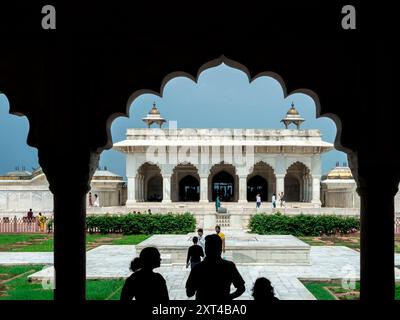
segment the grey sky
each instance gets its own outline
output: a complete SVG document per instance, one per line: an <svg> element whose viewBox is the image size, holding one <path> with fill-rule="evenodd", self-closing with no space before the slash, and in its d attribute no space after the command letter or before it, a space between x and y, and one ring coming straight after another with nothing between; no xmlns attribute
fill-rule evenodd
<svg viewBox="0 0 400 320"><path fill-rule="evenodd" d="M141 120L151 108L154 101L157 105L162 116L168 120L176 120L179 128L284 128L280 121L285 115L293 101L300 114L306 119L301 128L320 129L325 141L333 142L336 135L336 127L333 121L327 118L316 119L314 102L310 97L303 94L294 94L284 98L282 89L279 83L271 77L260 77L250 83L246 74L239 70L223 65L206 70L201 73L197 83L185 77L174 78L166 84L162 97L150 94L141 95L131 105L129 118L117 118L112 125L113 142L124 140L127 128L144 128L145 124ZM28 128L27 118L8 115L8 101L4 95L0 95L0 174L14 169L15 165L25 166L27 170L37 166L37 150L27 146L26 139ZM122 154L112 150L103 152L99 165L106 166L110 170L125 177L125 160ZM335 166L336 161L344 162L348 160L344 153L334 150L323 155L323 174Z"/></svg>

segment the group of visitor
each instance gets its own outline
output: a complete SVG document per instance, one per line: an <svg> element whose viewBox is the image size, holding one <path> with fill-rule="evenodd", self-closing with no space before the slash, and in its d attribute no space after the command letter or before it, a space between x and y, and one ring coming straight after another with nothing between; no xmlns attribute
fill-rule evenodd
<svg viewBox="0 0 400 320"><path fill-rule="evenodd" d="M189 276L186 282L186 295L189 297L195 296L198 302L225 302L230 301L242 295L245 291L245 283L234 263L223 258L221 253L225 252L225 236L221 231L220 227L216 225L215 234L204 236L203 229L198 229L197 236L192 237L193 245L189 248L186 267L190 265L191 269ZM164 277L160 274L153 271L156 268L160 267L161 261L161 255L157 248L153 247L146 247L141 251L139 256L132 261L130 268L133 273L126 280L121 293L121 300L128 301L134 299L142 301L164 302L169 300L168 289ZM268 279L261 277L255 281L253 289L253 297L255 301L263 303L278 300L275 296L273 287ZM236 290L232 292L230 290L232 283Z"/></svg>
<svg viewBox="0 0 400 320"><path fill-rule="evenodd" d="M94 194L94 202L93 199L92 194L93 193L89 192L89 207L100 207L99 198L97 194Z"/></svg>
<svg viewBox="0 0 400 320"><path fill-rule="evenodd" d="M285 207L285 197L284 192L280 192L278 195L279 198L278 199L275 193L273 193L271 201L272 205L272 208L276 208L277 207L277 203L279 203L281 208ZM261 205L261 196L262 195L258 194L256 196L256 208L259 209Z"/></svg>
<svg viewBox="0 0 400 320"><path fill-rule="evenodd" d="M205 241L204 232L202 228L197 229L197 235L192 238L193 245L189 247L187 255L186 268L191 267L191 269L196 265L200 263L205 257ZM216 234L221 238L222 244L222 254L226 253L225 252L225 235L221 232L221 228L217 225L215 229Z"/></svg>
<svg viewBox="0 0 400 320"><path fill-rule="evenodd" d="M46 223L47 219L46 216L39 212L37 217L35 217L31 207L27 213L27 214L26 218L29 223L33 222L37 222L39 228L39 232L45 232L46 228Z"/></svg>

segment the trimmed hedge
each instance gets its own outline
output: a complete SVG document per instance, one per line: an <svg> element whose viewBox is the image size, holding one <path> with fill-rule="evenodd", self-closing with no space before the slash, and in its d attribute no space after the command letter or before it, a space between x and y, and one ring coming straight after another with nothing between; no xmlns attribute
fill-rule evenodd
<svg viewBox="0 0 400 320"><path fill-rule="evenodd" d="M345 234L354 232L360 229L360 223L359 218L353 217L343 217L332 215L306 215L302 214L293 216L283 215L280 213L271 215L265 214L257 214L251 217L249 224L250 232L261 234L290 234L296 236L314 236L338 234Z"/></svg>
<svg viewBox="0 0 400 320"><path fill-rule="evenodd" d="M86 221L87 228L89 233L99 232L103 234L110 233L137 234L186 234L195 230L196 222L194 216L189 213L177 214L167 213L169 214L138 214L116 215L95 215L87 216Z"/></svg>

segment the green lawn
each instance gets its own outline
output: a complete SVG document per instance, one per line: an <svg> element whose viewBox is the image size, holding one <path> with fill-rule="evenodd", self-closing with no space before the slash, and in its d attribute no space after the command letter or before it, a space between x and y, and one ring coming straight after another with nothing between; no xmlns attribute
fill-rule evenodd
<svg viewBox="0 0 400 320"><path fill-rule="evenodd" d="M17 252L53 252L53 236L50 234L0 234L0 251ZM125 245L123 244L132 245L136 245L151 236L149 235L133 235L111 234L87 234L86 237L87 248L88 250L99 245L106 244Z"/></svg>
<svg viewBox="0 0 400 320"><path fill-rule="evenodd" d="M355 250L360 250L360 241L359 234L353 234L355 235L338 236L340 235L328 236L315 237L307 236L297 237L301 240L312 246L346 246ZM395 252L400 254L400 237L396 235L395 242Z"/></svg>
<svg viewBox="0 0 400 320"><path fill-rule="evenodd" d="M341 284L338 282L312 282L304 281L303 283L306 288L314 295L317 300L336 300L336 296L340 300L352 300L359 299L359 292L360 286L359 282L356 282L356 286L354 290L350 290L342 288ZM395 299L400 301L400 284L397 283L395 287Z"/></svg>
<svg viewBox="0 0 400 320"><path fill-rule="evenodd" d="M53 300L53 291L48 289L44 289L41 283L32 283L27 281L27 276L44 268L42 265L29 265L27 266L0 266L0 300ZM121 290L125 280L87 280L87 300L119 300ZM6 280L19 275L21 276L9 281Z"/></svg>

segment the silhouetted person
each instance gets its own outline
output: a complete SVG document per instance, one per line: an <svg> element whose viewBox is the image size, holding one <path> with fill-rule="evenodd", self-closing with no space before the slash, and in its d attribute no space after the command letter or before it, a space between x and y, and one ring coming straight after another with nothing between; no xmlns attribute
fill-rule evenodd
<svg viewBox="0 0 400 320"><path fill-rule="evenodd" d="M190 262L191 269L193 269L193 267L201 262L201 257L204 257L204 253L202 248L199 244L198 246L198 237L196 236L194 236L192 240L193 241L193 245L189 247L187 256L186 267L188 268Z"/></svg>
<svg viewBox="0 0 400 320"><path fill-rule="evenodd" d="M206 236L205 241L205 246L206 256L203 261L198 264L192 269L190 274L186 283L186 292L188 297L191 297L196 294L196 300L203 302L220 302L232 300L242 295L245 290L245 283L233 262L225 260L221 258L222 244L221 238L216 234ZM235 285L236 291L230 293L231 284Z"/></svg>
<svg viewBox="0 0 400 320"><path fill-rule="evenodd" d="M253 293L253 297L256 302L264 303L267 302L271 302L279 300L274 294L274 289L271 284L270 280L264 277L261 277L256 279L253 289L252 288Z"/></svg>
<svg viewBox="0 0 400 320"><path fill-rule="evenodd" d="M127 278L121 293L121 300L125 301L129 301L135 298L136 300L158 302L164 302L169 300L168 291L165 280L161 274L153 272L153 268L159 268L161 259L158 249L153 247L145 247L140 253L139 257L134 259L131 263L130 269L134 272L131 276Z"/></svg>
<svg viewBox="0 0 400 320"><path fill-rule="evenodd" d="M27 218L28 220L32 220L33 218L33 213L32 209L29 209L28 213L27 211Z"/></svg>

